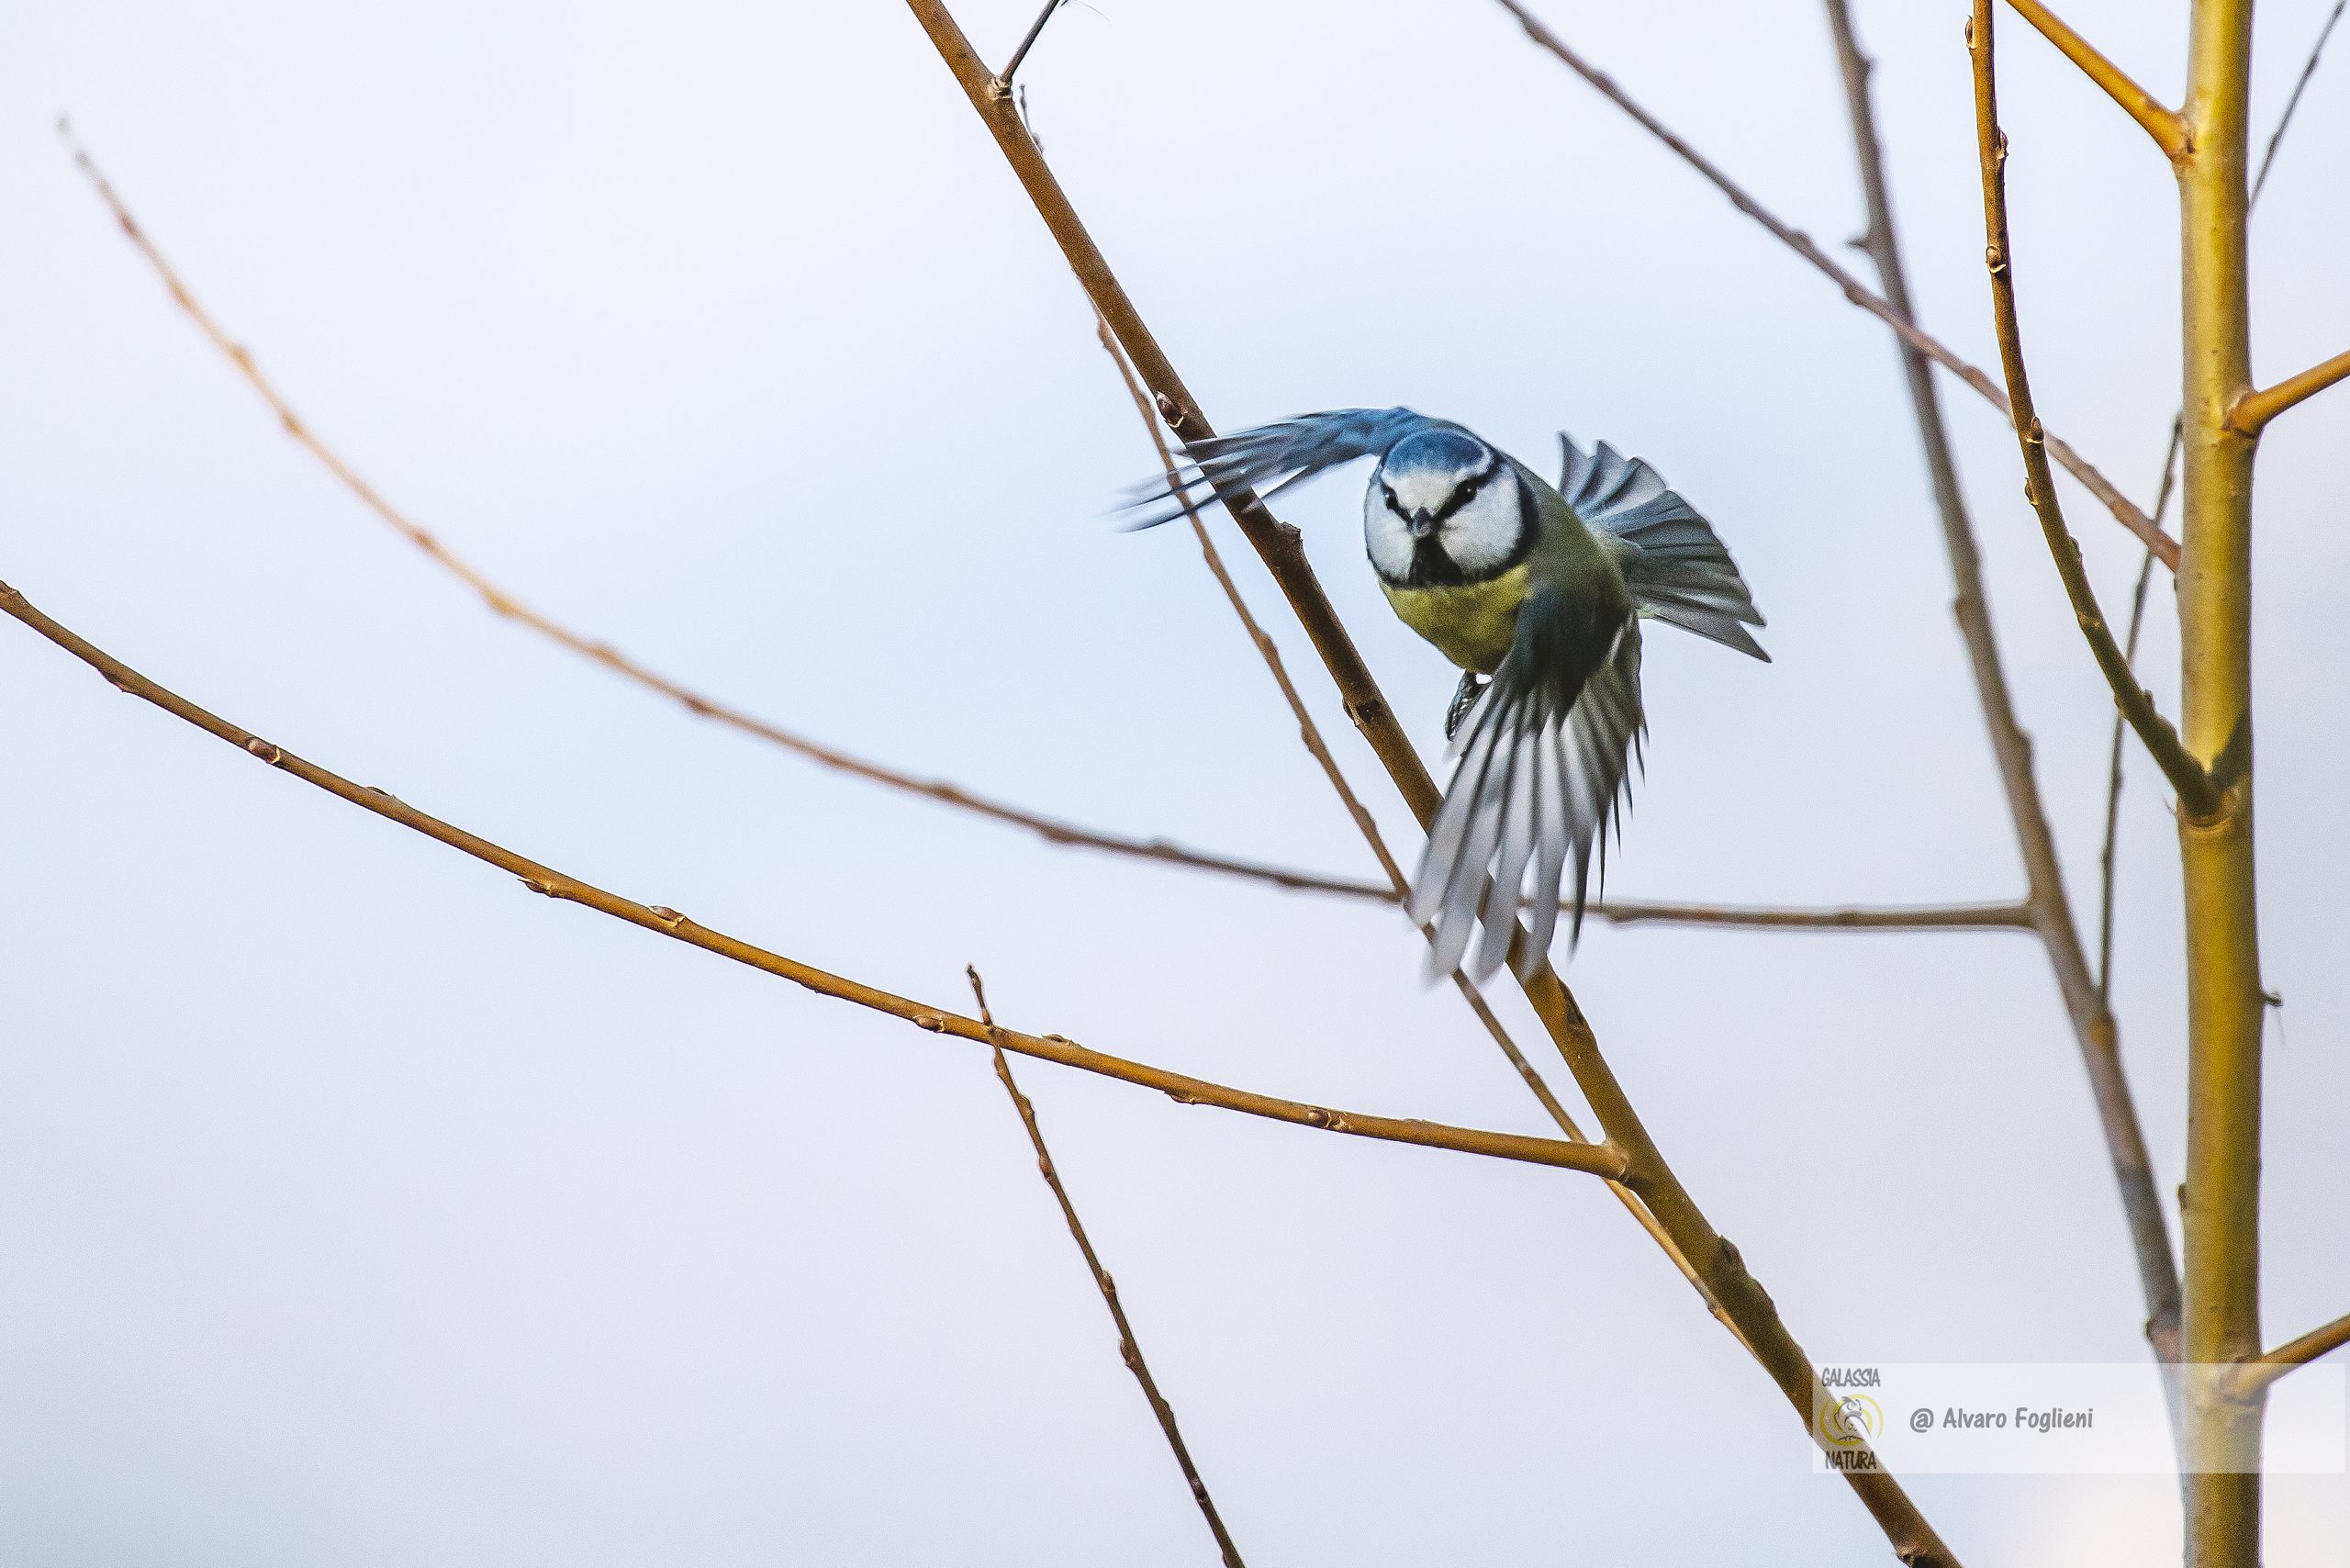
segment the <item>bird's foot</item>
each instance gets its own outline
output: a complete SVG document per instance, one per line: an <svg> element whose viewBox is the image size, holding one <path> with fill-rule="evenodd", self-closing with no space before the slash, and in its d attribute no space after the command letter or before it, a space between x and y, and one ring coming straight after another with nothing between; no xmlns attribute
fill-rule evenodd
<svg viewBox="0 0 2350 1568"><path fill-rule="evenodd" d="M1455 738L1460 725L1484 690L1487 681L1473 671L1465 671L1447 711L1444 728L1448 743Z"/></svg>

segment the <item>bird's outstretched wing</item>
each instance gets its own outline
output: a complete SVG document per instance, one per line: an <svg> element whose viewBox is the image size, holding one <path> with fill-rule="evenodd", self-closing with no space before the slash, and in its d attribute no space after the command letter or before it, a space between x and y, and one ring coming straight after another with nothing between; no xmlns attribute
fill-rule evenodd
<svg viewBox="0 0 2350 1568"><path fill-rule="evenodd" d="M1516 966L1523 978L1544 961L1555 928L1567 861L1573 862L1572 931L1579 933L1595 853L1604 879L1606 832L1618 821L1628 767L1645 734L1639 686L1640 640L1637 618L1604 622L1565 591L1539 587L1521 606L1513 648L1460 729L1459 765L1438 810L1413 885L1408 909L1414 923L1435 925L1428 963L1431 979L1460 968L1481 923L1484 931L1469 973L1481 980L1500 966L1514 935L1521 898L1529 902L1529 937Z"/></svg>
<svg viewBox="0 0 2350 1568"><path fill-rule="evenodd" d="M1562 470L1559 490L1585 524L1618 543L1617 559L1639 610L1767 662L1770 657L1745 628L1765 624L1731 557L1705 519L1674 492L1646 462L1623 457L1603 442L1586 454L1562 431Z"/></svg>
<svg viewBox="0 0 2350 1568"><path fill-rule="evenodd" d="M1323 470L1367 455L1382 455L1404 436L1419 429L1442 424L1406 408L1339 409L1304 415L1187 444L1187 461L1173 482L1161 479L1137 487L1127 507L1138 514L1128 525L1133 530L1152 527L1182 515L1186 503L1194 507L1209 502L1219 488L1248 487L1268 495Z"/></svg>

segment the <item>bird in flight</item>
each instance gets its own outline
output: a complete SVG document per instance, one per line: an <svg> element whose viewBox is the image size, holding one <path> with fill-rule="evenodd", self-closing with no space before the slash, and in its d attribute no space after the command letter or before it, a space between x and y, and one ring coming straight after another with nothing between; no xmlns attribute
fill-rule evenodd
<svg viewBox="0 0 2350 1568"><path fill-rule="evenodd" d="M1562 473L1556 486L1460 425L1402 409L1326 410L1192 443L1177 475L1137 492L1138 527L1156 526L1219 494L1252 487L1266 495L1362 456L1378 459L1364 500L1365 545L1382 589L1399 618L1465 672L1445 720L1458 764L1429 832L1406 905L1414 924L1433 927L1427 970L1432 979L1461 967L1483 926L1469 973L1482 980L1509 955L1521 902L1528 907L1528 934L1513 965L1523 979L1545 962L1561 904L1566 865L1573 862L1571 936L1579 932L1595 855L1604 881L1607 834L1619 831L1629 763L1639 756L1645 731L1639 680L1641 620L1661 620L1768 662L1748 628L1764 624L1734 563L1708 523L1646 465L1599 443L1588 454L1562 433Z"/></svg>

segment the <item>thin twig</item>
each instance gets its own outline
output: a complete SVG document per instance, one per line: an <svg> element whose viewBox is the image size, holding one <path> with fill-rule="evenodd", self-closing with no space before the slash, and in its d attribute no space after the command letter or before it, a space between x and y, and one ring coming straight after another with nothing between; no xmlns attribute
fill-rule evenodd
<svg viewBox="0 0 2350 1568"><path fill-rule="evenodd" d="M1617 924L1633 924L1652 917L1679 924L1752 930L1860 930L1939 932L1975 930L2034 930L2033 910L2028 902L1880 908L1783 909L1661 905L1646 906L1618 902L1609 917Z"/></svg>
<svg viewBox="0 0 2350 1568"><path fill-rule="evenodd" d="M2090 975L2036 773L2031 743L2017 718L1991 614L1975 530L1966 507L1935 382L1919 350L1904 339L1897 345L1955 588L1953 608L2031 891L2028 906L2047 954L2086 1072L2124 1213L2147 1310L2146 1334L2165 1366L2177 1363L2180 1302L2177 1265L2142 1126L2120 1053L2116 1021ZM1871 255L1892 307L1906 319L1913 310L1869 88L1870 62L1861 49L1845 0L1827 0L1869 220L1861 246Z"/></svg>
<svg viewBox="0 0 2350 1568"><path fill-rule="evenodd" d="M1764 1370L1813 1433L1822 1391L1819 1375L1734 1247L1714 1228L1653 1140L1604 1056L1587 1019L1544 955L1528 953L1522 924L1512 944L1513 970L1537 1016L1568 1064L1610 1144L1622 1149L1628 1163L1625 1179L1701 1278ZM990 77L941 0L909 0L910 8L1002 152L1035 209L1137 371L1170 429L1196 453L1214 429L1116 279L1010 103L990 93ZM1298 531L1277 521L1248 487L1226 484L1216 495L1284 592L1360 730L1423 827L1432 822L1439 799L1434 779L1397 721L1305 556ZM1939 1567L1957 1561L1897 1482L1861 1449L1844 1476L1904 1562Z"/></svg>
<svg viewBox="0 0 2350 1568"><path fill-rule="evenodd" d="M2237 1371L2237 1394L2247 1398L2284 1375L2350 1342L2350 1315L2346 1315L2266 1353L2254 1361L2239 1364Z"/></svg>
<svg viewBox="0 0 2350 1568"><path fill-rule="evenodd" d="M1058 1036L1035 1036L1001 1029L845 979L703 926L673 910L642 904L564 874L408 805L382 790L359 785L262 739L156 684L39 611L18 590L0 582L0 613L8 614L97 670L113 685L323 790L514 875L535 893L576 903L800 985L809 990L911 1022L926 1030L1002 1048L1159 1091L1175 1100L1355 1136L1550 1166L1620 1179L1628 1167L1624 1152L1608 1145L1577 1143L1336 1110L1237 1089L1091 1050Z"/></svg>
<svg viewBox="0 0 2350 1568"><path fill-rule="evenodd" d="M1097 338L1117 370L1171 485L1206 566L1276 685L1298 728L1300 739L1321 770L1388 879L1387 895L1398 902L1408 895L1408 882L1371 814L1346 778L1292 681L1277 646L1248 608L1189 494L1180 487L1181 465L1167 443L1148 396L1105 320L1096 314Z"/></svg>
<svg viewBox="0 0 2350 1568"><path fill-rule="evenodd" d="M1181 1437L1173 1409L1161 1393L1148 1367L1126 1314L1114 1280L1102 1264L1076 1210L1046 1144L1031 1100L1018 1086L1003 1048L992 1041L997 1029L986 998L983 982L975 967L966 968L983 1027L990 1031L994 1070L1020 1117L1036 1156L1039 1173L1052 1193L1116 1328L1122 1359L1137 1382L1202 1514L1217 1544L1225 1568L1246 1568L1243 1561Z"/></svg>
<svg viewBox="0 0 2350 1568"><path fill-rule="evenodd" d="M2160 713L2150 692L2139 685L2097 603L2078 547L2065 524L2048 464L2046 434L2035 414L2022 352L2013 282L2012 252L2007 219L2004 171L2008 145L1997 120L1989 0L1977 0L1969 28L1986 238L1986 260L1992 287L1994 319L2027 476L2026 488L2085 638L2120 707L2178 794L2182 808L2192 820L2209 820L2220 810L2221 787L2187 750L2170 722Z"/></svg>
<svg viewBox="0 0 2350 1568"><path fill-rule="evenodd" d="M2144 129L2169 159L2177 160L2187 149L2189 136L2184 118L2163 104L2037 0L2008 0L2013 8L2037 29Z"/></svg>
<svg viewBox="0 0 2350 1568"><path fill-rule="evenodd" d="M2109 1006L2113 944L2116 925L2120 801L2124 784L2123 746L2127 722L2117 707L2109 737L2107 800L2100 857L2100 924L2097 983L2099 998ZM2133 587L2131 614L2124 643L2124 659L2134 669L2151 585L2153 564L2151 551L2143 559ZM2158 521L2165 514L2176 482L2177 462L2182 449L2184 420L2175 416L2165 462L2154 516Z"/></svg>
<svg viewBox="0 0 2350 1568"><path fill-rule="evenodd" d="M2350 0L2337 0L2320 30L2269 140L2247 200L2247 210L2256 204L2276 160L2282 139L2291 122L2304 92L2313 76L2331 34L2342 17Z"/></svg>
<svg viewBox="0 0 2350 1568"><path fill-rule="evenodd" d="M1628 95L1609 75L1588 62L1516 0L1497 0L1517 21L1532 41L1565 64L1715 185L1733 205L1838 285L1848 301L1879 318L1903 341L1960 378L2013 422L2008 398L1988 375L1956 355L1824 252L1808 236L1779 219L1711 162ZM2180 547L2066 442L2049 435L2048 452L2108 509L2118 521L2156 553L2175 572Z"/></svg>
<svg viewBox="0 0 2350 1568"><path fill-rule="evenodd" d="M1047 24L1067 0L1046 0L1045 4L1004 67L996 76L997 89L1002 92L1008 92L1018 71Z"/></svg>

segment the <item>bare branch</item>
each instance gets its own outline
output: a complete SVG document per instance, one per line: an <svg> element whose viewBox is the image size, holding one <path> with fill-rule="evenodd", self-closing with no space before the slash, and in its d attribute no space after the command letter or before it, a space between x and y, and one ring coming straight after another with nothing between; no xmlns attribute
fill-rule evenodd
<svg viewBox="0 0 2350 1568"><path fill-rule="evenodd" d="M2027 908L2042 940L2087 1077L2141 1277L2149 1340L2165 1367L2177 1362L2180 1309L2178 1270L2141 1122L2118 1047L2118 1028L2102 990L2091 976L2039 785L2031 741L2017 719L1985 588L1975 533L1964 502L1936 386L1921 351L1904 339L1898 347L1956 590L1953 607L2031 890ZM1827 0L1869 220L1862 244L1873 259L1892 308L1905 319L1913 314L1869 92L1870 65L1854 33L1846 0Z"/></svg>
<svg viewBox="0 0 2350 1568"><path fill-rule="evenodd" d="M2004 903L1880 908L1781 909L1756 907L1639 904L1618 900L1606 913L1616 924L1631 924L1651 920L1753 930L1896 930L1917 931L2006 930L2032 931L2036 926L2030 904Z"/></svg>
<svg viewBox="0 0 2350 1568"><path fill-rule="evenodd" d="M2350 0L2336 0L2315 39L2267 144L2247 200L2247 208L2255 206L2275 162L2282 139L2292 121L2300 102L2318 66L2326 44Z"/></svg>
<svg viewBox="0 0 2350 1568"><path fill-rule="evenodd" d="M2237 1392L2241 1397L2254 1394L2283 1376L2350 1342L2350 1315L2346 1315L2267 1352L2254 1361L2241 1363L2237 1369Z"/></svg>
<svg viewBox="0 0 2350 1568"><path fill-rule="evenodd" d="M2109 1004L2112 956L2116 920L2116 886L2118 868L2119 805L2124 784L2123 748L2127 722L2117 707L2109 740L2107 797L2100 861L2100 924L2097 980L2098 997ZM2151 553L2143 559L2132 590L2131 615L2124 641L2123 656L2134 670L2151 583L2153 561ZM2184 420L2175 417L2158 492L2155 518L2159 521L2165 514L2174 488L2183 439Z"/></svg>
<svg viewBox="0 0 2350 1568"><path fill-rule="evenodd" d="M2221 789L2186 747L2131 669L2098 607L2083 566L2078 545L2065 526L2048 463L2045 434L2034 412L2020 338L2004 184L2006 140L1997 123L1989 0L1977 0L1968 33L1973 59L1980 166L1986 214L1986 263L1991 281L1995 320L2027 476L2027 491L2086 639L2121 708L2177 792L2183 808L2191 819L2210 819L2220 809Z"/></svg>
<svg viewBox="0 0 2350 1568"><path fill-rule="evenodd" d="M2007 0L2009 5L2050 41L2144 129L2169 159L2177 160L2188 151L2189 137L2183 117L2162 104L2037 0Z"/></svg>
<svg viewBox="0 0 2350 1568"><path fill-rule="evenodd" d="M2229 407L2225 422L2229 428L2246 436L2258 436L2269 421L2285 411L2350 375L2350 350L2267 388L2244 393Z"/></svg>
<svg viewBox="0 0 2350 1568"><path fill-rule="evenodd" d="M1246 1568L1242 1559L1182 1439L1174 1412L1156 1383L1123 1305L1115 1282L1101 1261L1081 1222L1046 1142L1032 1102L1019 1088L1002 1047L996 1046L991 1052L995 1073L1013 1102L1035 1153L1040 1175L1051 1192L1116 1328L1122 1359L1136 1380L1219 1549L1225 1568ZM997 1030L976 967L966 968L982 1025L991 1034Z"/></svg>
<svg viewBox="0 0 2350 1568"><path fill-rule="evenodd" d="M2116 907L2118 860L2119 807L2124 781L2124 744L2128 722L2117 707L2110 733L2105 822L2100 854L2100 903L2098 980L2098 996L2109 1004ZM2132 595L2132 610L2124 643L2123 656L2134 670L2136 652L2141 637L2152 572L2151 552L2143 561Z"/></svg>
<svg viewBox="0 0 2350 1568"><path fill-rule="evenodd" d="M1237 1089L1091 1050L1058 1036L1035 1036L998 1028L847 980L700 925L673 910L642 904L564 874L415 809L379 789L358 785L230 723L151 681L42 613L17 590L0 582L0 609L100 672L111 684L323 790L514 875L535 893L576 903L800 985L815 992L900 1018L926 1030L981 1043L1158 1091L1176 1100L1360 1137L1556 1167L1621 1180L1628 1167L1624 1152L1607 1144L1583 1144L1335 1110Z"/></svg>
<svg viewBox="0 0 2350 1568"><path fill-rule="evenodd" d="M1684 160L1725 196L1738 210L1751 218L1839 286L1848 301L1883 320L1903 342L1957 376L2013 422L2007 397L1988 375L1961 358L1825 253L1808 237L1774 216L1711 162L1628 95L1611 77L1588 62L1516 0L1497 0L1518 22L1532 41L1554 56ZM2180 547L2068 444L2051 435L2046 441L2050 454L2176 572Z"/></svg>
<svg viewBox="0 0 2350 1568"><path fill-rule="evenodd" d="M1811 1425L1822 1393L1818 1374L1733 1246L1716 1231L1655 1144L1610 1068L1575 1000L1545 958L1526 953L1523 925L1512 944L1515 965L1528 1002L1564 1058L1609 1140L1628 1160L1625 1177L1802 1420ZM990 133L1102 318L1107 320L1171 429L1189 444L1209 438L1214 430L1115 278L1010 103L990 92L990 77L941 0L909 0L910 7ZM1216 494L1289 599L1358 726L1424 827L1440 801L1433 778L1394 717L1304 555L1298 532L1276 521L1251 489L1231 485ZM1871 1462L1841 1473L1905 1562L1938 1566L1957 1562L1895 1478Z"/></svg>
<svg viewBox="0 0 2350 1568"><path fill-rule="evenodd" d="M1045 0L1045 4L1005 66L995 77L997 92L1009 92L1014 76L1048 23L1066 0Z"/></svg>

